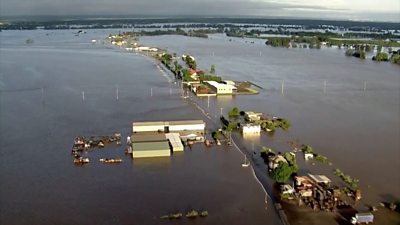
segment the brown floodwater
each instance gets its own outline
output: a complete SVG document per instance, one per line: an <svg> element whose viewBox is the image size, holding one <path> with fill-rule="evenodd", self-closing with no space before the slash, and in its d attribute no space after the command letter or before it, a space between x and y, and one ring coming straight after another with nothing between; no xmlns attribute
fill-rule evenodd
<svg viewBox="0 0 400 225"><path fill-rule="evenodd" d="M181 99L179 87L162 76L153 62L144 57L108 47L100 43L92 44L91 39L103 39L111 30L92 30L77 38L72 31L61 31L4 31L0 33L0 191L0 224L202 224L279 224L279 218L270 201L265 205L265 194L261 186L256 182L250 169L241 167L243 156L232 148L218 147L207 149L200 143L180 154L175 154L170 158L161 158L134 160L124 154L124 147L112 146L106 149L96 150L83 155L91 158L93 163L83 166L74 166L70 152L74 138L78 135L102 135L121 132L125 138L131 132L131 121L192 119L203 118L198 110ZM184 218L179 221L159 220L160 215L177 212L186 212L192 209L208 210L209 217L191 220ZM97 162L100 157L122 157L124 163L116 165L108 165ZM35 40L31 46L24 43L27 37ZM214 129L211 122L208 129ZM118 101L116 92L118 88Z"/></svg>
<svg viewBox="0 0 400 225"><path fill-rule="evenodd" d="M289 132L278 131L272 136L264 134L259 138L245 139L245 146L252 152L253 146L257 150L263 145L283 152L291 150L286 141L296 140L313 147L315 152L325 155L334 165L328 166L303 161L299 154L300 173L305 174L309 172L326 174L339 183L333 176L332 170L338 168L355 178L359 179L364 201L368 204L376 204L381 201L398 201L400 197L400 120L400 66L389 63L381 63L370 60L373 53L367 54L367 60L344 57L344 50L332 48L312 49L295 49L275 48L265 45L262 40L251 40L239 38L228 38L222 35L211 35L208 39L173 36L142 37L139 43L165 48L172 52L176 52L178 56L182 54L190 54L196 57L198 66L203 69L209 69L211 64L216 64L216 73L230 80L247 80L264 87L257 96L223 96L210 99L210 110L214 116L220 114L220 107L226 113L232 106L237 106L242 110L265 112L288 119L292 123ZM208 105L207 98L198 101L205 109Z"/></svg>

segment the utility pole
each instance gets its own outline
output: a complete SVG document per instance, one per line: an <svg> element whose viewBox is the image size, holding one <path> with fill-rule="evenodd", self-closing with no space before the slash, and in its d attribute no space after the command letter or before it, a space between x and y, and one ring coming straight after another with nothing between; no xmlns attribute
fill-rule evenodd
<svg viewBox="0 0 400 225"><path fill-rule="evenodd" d="M44 88L41 88L41 91L42 103L44 106Z"/></svg>
<svg viewBox="0 0 400 225"><path fill-rule="evenodd" d="M83 90L82 93L82 100L85 101L85 94Z"/></svg>
<svg viewBox="0 0 400 225"><path fill-rule="evenodd" d="M281 88L281 92L283 96L284 94L284 80L282 80Z"/></svg>
<svg viewBox="0 0 400 225"><path fill-rule="evenodd" d="M368 82L364 81L364 89L363 89L365 93L367 87L367 83Z"/></svg>
<svg viewBox="0 0 400 225"><path fill-rule="evenodd" d="M208 95L207 107L209 108L210 106L210 102L209 99L210 101L210 96Z"/></svg>
<svg viewBox="0 0 400 225"><path fill-rule="evenodd" d="M220 115L222 118L223 114L223 108L220 108Z"/></svg>
<svg viewBox="0 0 400 225"><path fill-rule="evenodd" d="M153 89L151 87L151 98L153 95Z"/></svg>
<svg viewBox="0 0 400 225"><path fill-rule="evenodd" d="M119 87L120 86L116 85L116 100L119 100Z"/></svg>

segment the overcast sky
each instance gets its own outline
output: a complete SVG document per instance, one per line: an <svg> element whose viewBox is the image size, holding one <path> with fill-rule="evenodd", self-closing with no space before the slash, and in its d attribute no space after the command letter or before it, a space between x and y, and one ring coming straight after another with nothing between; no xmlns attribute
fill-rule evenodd
<svg viewBox="0 0 400 225"><path fill-rule="evenodd" d="M52 15L65 16L76 15L99 16L113 15L136 16L186 16L190 15L203 16L255 16L278 17L295 17L329 19L364 20L395 21L400 23L400 0L0 0L0 14L3 16L41 16Z"/></svg>

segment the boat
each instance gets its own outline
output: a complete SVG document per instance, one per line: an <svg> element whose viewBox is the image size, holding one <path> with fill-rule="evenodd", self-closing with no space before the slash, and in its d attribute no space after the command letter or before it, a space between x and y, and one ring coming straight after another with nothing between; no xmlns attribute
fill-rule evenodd
<svg viewBox="0 0 400 225"><path fill-rule="evenodd" d="M80 158L75 158L74 161L74 163L78 164L82 164L89 163L90 162L89 158L83 157L78 157Z"/></svg>
<svg viewBox="0 0 400 225"><path fill-rule="evenodd" d="M196 210L193 210L189 211L186 215L187 218L194 218L198 216L199 214Z"/></svg>
<svg viewBox="0 0 400 225"><path fill-rule="evenodd" d="M242 167L247 167L251 164L250 163L247 159L246 154L245 156L244 163L242 163Z"/></svg>
<svg viewBox="0 0 400 225"><path fill-rule="evenodd" d="M98 161L106 163L121 163L122 161L122 159L120 158L102 158Z"/></svg>

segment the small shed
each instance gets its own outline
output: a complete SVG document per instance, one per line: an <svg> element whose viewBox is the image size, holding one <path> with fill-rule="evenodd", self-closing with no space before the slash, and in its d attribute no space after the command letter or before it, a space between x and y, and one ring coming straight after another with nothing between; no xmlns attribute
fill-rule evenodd
<svg viewBox="0 0 400 225"><path fill-rule="evenodd" d="M169 142L172 148L172 150L173 152L182 151L184 150L184 147L181 140L179 133L167 133L165 135Z"/></svg>
<svg viewBox="0 0 400 225"><path fill-rule="evenodd" d="M242 126L242 132L244 135L253 134L259 135L261 131L261 128L259 124L251 124L249 123Z"/></svg>
<svg viewBox="0 0 400 225"><path fill-rule="evenodd" d="M320 184L322 183L327 185L331 183L331 180L327 177L324 175L315 175L309 174L309 176L315 183Z"/></svg>

